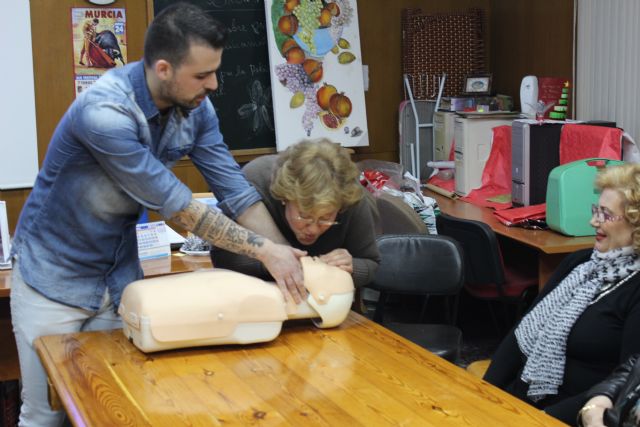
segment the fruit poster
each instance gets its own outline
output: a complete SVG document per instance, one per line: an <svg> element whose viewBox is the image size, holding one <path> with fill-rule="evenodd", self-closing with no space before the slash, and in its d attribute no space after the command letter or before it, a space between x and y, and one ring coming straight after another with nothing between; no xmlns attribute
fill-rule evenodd
<svg viewBox="0 0 640 427"><path fill-rule="evenodd" d="M347 147L368 145L368 136L356 0L265 0L267 20L271 79L277 150L281 151L303 139L326 138Z"/></svg>
<svg viewBox="0 0 640 427"><path fill-rule="evenodd" d="M71 8L72 33L74 66L74 84L76 96L86 89L110 68L125 65L127 58L126 19L125 8Z"/></svg>

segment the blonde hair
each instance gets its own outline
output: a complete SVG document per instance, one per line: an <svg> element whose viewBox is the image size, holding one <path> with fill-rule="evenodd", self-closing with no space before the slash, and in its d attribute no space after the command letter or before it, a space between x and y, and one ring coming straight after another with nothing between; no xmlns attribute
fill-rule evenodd
<svg viewBox="0 0 640 427"><path fill-rule="evenodd" d="M270 188L271 195L278 200L295 202L303 212L324 212L336 209L342 211L360 201L363 196L363 189L358 180L359 172L357 167L351 160L347 151L339 145L326 139L306 140L289 147L279 155Z"/></svg>
<svg viewBox="0 0 640 427"><path fill-rule="evenodd" d="M595 184L597 189L601 191L607 188L618 191L625 197L624 217L633 226L632 237L632 244L635 252L640 254L640 164L631 163L627 163L622 165L605 168L598 173Z"/></svg>

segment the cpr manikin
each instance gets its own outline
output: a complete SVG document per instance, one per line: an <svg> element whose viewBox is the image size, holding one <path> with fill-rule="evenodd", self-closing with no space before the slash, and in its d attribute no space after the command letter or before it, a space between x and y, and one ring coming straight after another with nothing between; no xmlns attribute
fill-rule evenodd
<svg viewBox="0 0 640 427"><path fill-rule="evenodd" d="M274 284L243 274L223 269L186 273L141 280L132 283L125 288L118 311L122 318L124 333L140 350L147 352L186 347L223 344L244 344L269 341L277 337L285 320L292 319L311 318L317 327L324 328L334 327L342 323L348 314L353 300L354 290L352 278L347 272L310 257L303 257L301 261L304 275L304 282L309 294L306 300L297 305L286 305L282 293Z"/></svg>

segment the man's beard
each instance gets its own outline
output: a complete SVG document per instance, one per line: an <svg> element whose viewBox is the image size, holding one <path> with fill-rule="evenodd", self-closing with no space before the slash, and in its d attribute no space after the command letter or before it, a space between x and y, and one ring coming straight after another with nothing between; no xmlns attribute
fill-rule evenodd
<svg viewBox="0 0 640 427"><path fill-rule="evenodd" d="M178 108L184 112L188 114L192 110L198 107L205 100L197 101L197 99L203 96L208 97L214 92L208 90L200 94L188 101L182 100L174 96L174 92L175 84L172 82L170 82L165 85L161 86L161 96L166 100L170 102L174 107Z"/></svg>

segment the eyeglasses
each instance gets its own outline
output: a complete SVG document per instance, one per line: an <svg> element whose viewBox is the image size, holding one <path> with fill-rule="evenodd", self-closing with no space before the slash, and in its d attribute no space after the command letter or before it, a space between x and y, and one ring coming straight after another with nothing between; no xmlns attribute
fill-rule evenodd
<svg viewBox="0 0 640 427"><path fill-rule="evenodd" d="M321 220L316 220L312 218L304 217L298 215L293 217L295 221L305 225L308 226L315 224L316 224L321 227L328 227L336 225L340 225L338 221Z"/></svg>
<svg viewBox="0 0 640 427"><path fill-rule="evenodd" d="M598 223L602 223L616 221L620 220L625 217L621 215L612 215L605 211L605 209L593 203L591 207L592 216Z"/></svg>

